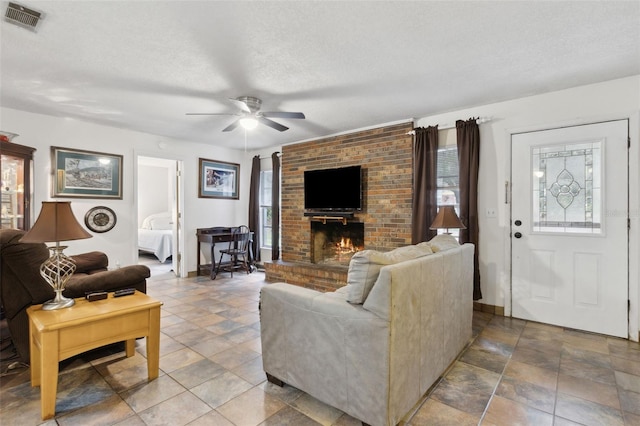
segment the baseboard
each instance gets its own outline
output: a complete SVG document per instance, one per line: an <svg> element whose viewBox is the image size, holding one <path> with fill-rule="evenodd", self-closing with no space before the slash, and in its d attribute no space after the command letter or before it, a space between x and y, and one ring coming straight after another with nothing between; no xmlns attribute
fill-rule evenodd
<svg viewBox="0 0 640 426"><path fill-rule="evenodd" d="M474 302L473 305L474 310L477 311L493 314L495 315L504 316L504 307L485 304L478 302Z"/></svg>

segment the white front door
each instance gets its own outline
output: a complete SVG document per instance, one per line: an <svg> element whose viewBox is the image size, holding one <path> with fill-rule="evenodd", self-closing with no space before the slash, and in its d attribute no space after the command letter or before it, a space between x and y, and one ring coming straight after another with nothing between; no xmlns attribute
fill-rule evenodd
<svg viewBox="0 0 640 426"><path fill-rule="evenodd" d="M621 337L628 336L628 120L619 120L600 123L516 134L512 135L512 183L511 228L512 268L511 292L513 317Z"/></svg>

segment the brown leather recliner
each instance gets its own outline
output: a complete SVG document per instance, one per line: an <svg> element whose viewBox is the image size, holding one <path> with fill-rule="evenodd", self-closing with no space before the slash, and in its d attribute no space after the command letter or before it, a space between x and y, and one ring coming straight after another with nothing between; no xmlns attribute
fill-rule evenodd
<svg viewBox="0 0 640 426"><path fill-rule="evenodd" d="M19 241L26 231L11 229L0 229L0 297L5 313L10 333L18 354L23 362L29 363L29 332L28 317L26 311L29 306L43 303L53 298L55 294L52 288L40 275L40 265L51 255L45 244L21 243ZM63 295L70 298L84 297L86 292L99 290L110 291L127 288L133 288L146 293L146 280L150 275L149 267L141 265L132 265L113 270L107 270L108 258L104 253L95 251L88 253L70 256L76 263L77 269L72 277L66 283Z"/></svg>

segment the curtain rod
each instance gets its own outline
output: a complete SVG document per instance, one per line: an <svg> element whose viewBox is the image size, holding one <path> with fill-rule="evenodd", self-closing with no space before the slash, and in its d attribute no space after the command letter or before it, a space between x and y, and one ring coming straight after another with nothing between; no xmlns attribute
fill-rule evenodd
<svg viewBox="0 0 640 426"><path fill-rule="evenodd" d="M438 125L438 130L444 130L451 129L456 127L455 123L448 123L450 124ZM481 124L486 123L491 121L491 117L483 117L476 119L476 124ZM415 135L415 132L416 131L412 130L406 133L408 135Z"/></svg>
<svg viewBox="0 0 640 426"><path fill-rule="evenodd" d="M269 159L273 158L271 156L265 157L259 156L259 158L260 160L265 159ZM282 153L278 152L276 152L278 157L281 157L282 155Z"/></svg>

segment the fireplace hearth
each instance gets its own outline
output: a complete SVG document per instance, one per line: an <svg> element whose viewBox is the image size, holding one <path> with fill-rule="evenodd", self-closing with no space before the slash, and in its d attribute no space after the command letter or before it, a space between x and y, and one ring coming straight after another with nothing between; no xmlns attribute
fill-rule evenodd
<svg viewBox="0 0 640 426"><path fill-rule="evenodd" d="M324 265L343 265L348 266L351 258L356 252L364 249L364 223L354 222L349 222L345 224L341 222L329 222L325 223L324 222L311 222L311 262L315 264Z"/></svg>

